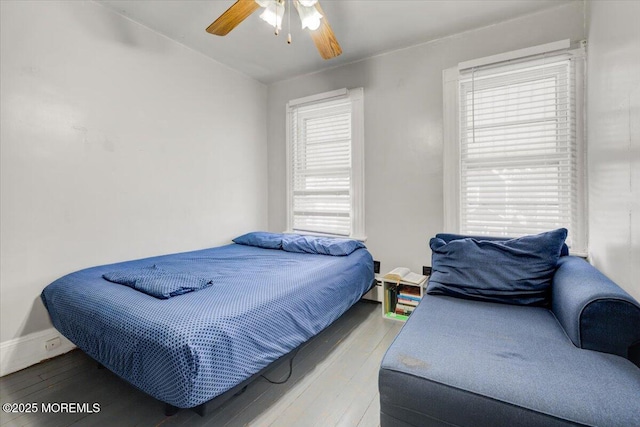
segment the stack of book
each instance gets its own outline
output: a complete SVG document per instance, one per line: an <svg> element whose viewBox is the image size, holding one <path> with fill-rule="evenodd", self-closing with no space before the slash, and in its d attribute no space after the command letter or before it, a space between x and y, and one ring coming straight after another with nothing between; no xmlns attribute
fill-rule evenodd
<svg viewBox="0 0 640 427"><path fill-rule="evenodd" d="M383 276L383 283L384 293L383 300L384 304L383 309L383 316L403 321L407 320L410 315L421 300L421 290L429 277L411 272L409 268L403 267L398 267Z"/></svg>
<svg viewBox="0 0 640 427"><path fill-rule="evenodd" d="M385 313L387 313L391 314L393 311L393 307L395 307L397 303L397 290L395 286L389 286L386 290L387 294L385 299L384 297L385 311Z"/></svg>
<svg viewBox="0 0 640 427"><path fill-rule="evenodd" d="M399 285L397 292L397 302L395 308L395 313L400 315L409 316L421 300L419 287L404 285Z"/></svg>

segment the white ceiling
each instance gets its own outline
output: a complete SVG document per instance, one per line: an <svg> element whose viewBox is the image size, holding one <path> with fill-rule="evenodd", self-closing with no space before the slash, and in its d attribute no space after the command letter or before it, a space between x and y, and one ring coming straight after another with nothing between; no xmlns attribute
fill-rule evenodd
<svg viewBox="0 0 640 427"><path fill-rule="evenodd" d="M343 50L343 54L331 60L321 59L310 37L301 30L298 16L295 12L291 14L292 45L286 44L286 16L280 36L275 36L271 27L259 18L260 10L255 12L224 38L205 33L205 28L234 3L234 0L97 0L101 4L160 33L264 83L269 83L355 61L378 54L414 45L553 7L576 0L321 0L323 9Z"/></svg>

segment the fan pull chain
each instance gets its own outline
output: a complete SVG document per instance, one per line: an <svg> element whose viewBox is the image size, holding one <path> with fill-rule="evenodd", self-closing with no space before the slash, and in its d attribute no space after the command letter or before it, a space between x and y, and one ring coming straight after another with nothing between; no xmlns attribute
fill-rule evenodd
<svg viewBox="0 0 640 427"><path fill-rule="evenodd" d="M290 20L291 12L292 2L293 1L289 0L288 17L288 28L289 32L288 33L287 43L290 45L292 43L291 30L291 25Z"/></svg>
<svg viewBox="0 0 640 427"><path fill-rule="evenodd" d="M277 6L275 10L276 17L274 25L274 33L277 37L279 35L278 22L278 12L279 8ZM284 6L284 0L276 0L274 1L278 4L283 4ZM284 10L283 12L283 19L284 17Z"/></svg>

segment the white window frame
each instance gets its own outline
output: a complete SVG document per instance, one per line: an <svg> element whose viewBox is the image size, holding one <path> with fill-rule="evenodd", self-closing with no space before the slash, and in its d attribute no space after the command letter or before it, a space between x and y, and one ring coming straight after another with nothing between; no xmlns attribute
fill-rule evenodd
<svg viewBox="0 0 640 427"><path fill-rule="evenodd" d="M581 42L580 47L571 50L569 40L565 40L465 62L443 71L443 116L444 138L443 163L445 172L443 178L444 206L444 232L461 233L461 171L459 113L459 86L461 78L461 70L492 64L500 64L529 58L533 59L562 52L569 53L574 60L575 70L576 133L577 201L577 219L574 229L570 231L573 241L570 253L577 255L586 255L588 244L587 227L586 160L586 139L584 115L585 111L584 105L586 91L585 42Z"/></svg>
<svg viewBox="0 0 640 427"><path fill-rule="evenodd" d="M335 236L331 234L305 230L294 230L293 187L293 142L291 132L292 119L294 108L304 105L316 104L343 98L349 99L351 103L351 172L350 181L351 217L351 230L348 238L366 241L365 224L365 205L364 196L365 192L364 165L364 111L363 88L348 89L344 88L289 101L286 105L286 158L287 228L286 232L326 236ZM340 235L335 237L347 237Z"/></svg>

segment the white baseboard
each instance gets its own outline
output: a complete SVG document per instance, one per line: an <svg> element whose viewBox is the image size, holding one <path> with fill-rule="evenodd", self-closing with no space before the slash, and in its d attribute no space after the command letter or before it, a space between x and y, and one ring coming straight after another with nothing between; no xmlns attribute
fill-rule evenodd
<svg viewBox="0 0 640 427"><path fill-rule="evenodd" d="M50 328L46 330L33 333L17 338L0 343L0 376L4 376L38 363L42 361L65 353L75 348L75 345L65 338L54 328ZM60 337L60 345L51 351L45 350L45 342L57 337Z"/></svg>

